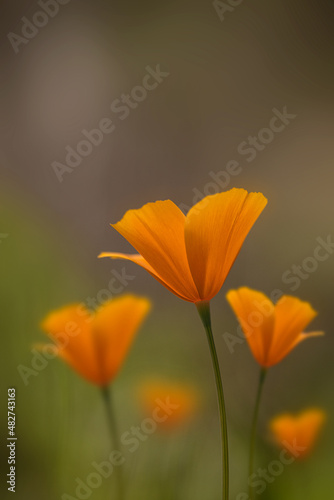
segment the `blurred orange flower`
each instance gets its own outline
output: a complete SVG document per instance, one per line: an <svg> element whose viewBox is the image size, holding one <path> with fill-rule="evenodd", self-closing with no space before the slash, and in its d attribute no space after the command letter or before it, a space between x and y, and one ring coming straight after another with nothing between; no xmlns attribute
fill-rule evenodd
<svg viewBox="0 0 334 500"><path fill-rule="evenodd" d="M173 202L169 200L146 204L140 209L128 211L118 223L111 225L140 253L130 255L112 252L101 253L98 257L109 257L115 259L127 259L141 266L170 291L184 300L195 303L212 299L218 292L223 284L238 254L247 235L267 203L267 199L260 193L248 193L245 189L233 189L229 191L208 196L192 207L186 217Z"/></svg>
<svg viewBox="0 0 334 500"><path fill-rule="evenodd" d="M283 414L274 418L270 423L270 428L276 441L279 446L288 450L297 458L304 458L312 451L322 428L326 420L326 414L323 410L315 408L305 410L296 416L288 414Z"/></svg>
<svg viewBox="0 0 334 500"><path fill-rule="evenodd" d="M126 295L108 301L98 308L94 314L90 313L82 304L73 304L52 312L46 317L41 326L43 330L49 334L56 343L47 346L55 351L55 353L69 364L76 372L89 381L99 386L106 386L116 375L120 369L137 331L150 309L151 305L148 299L130 295ZM44 346L38 346L41 350Z"/></svg>
<svg viewBox="0 0 334 500"><path fill-rule="evenodd" d="M226 297L239 321L254 357L262 367L267 368L280 362L294 347L307 338L323 335L321 331L303 333L304 328L312 321L317 314L309 303L292 296L282 296L275 306L265 294L245 287L236 290L232 290L227 293Z"/></svg>
<svg viewBox="0 0 334 500"><path fill-rule="evenodd" d="M194 416L199 405L199 396L195 389L189 386L163 381L157 381L153 380L142 383L139 389L139 398L142 407L146 415L154 415L158 408L168 408L163 418L159 419L159 427L170 430L183 424L190 421Z"/></svg>

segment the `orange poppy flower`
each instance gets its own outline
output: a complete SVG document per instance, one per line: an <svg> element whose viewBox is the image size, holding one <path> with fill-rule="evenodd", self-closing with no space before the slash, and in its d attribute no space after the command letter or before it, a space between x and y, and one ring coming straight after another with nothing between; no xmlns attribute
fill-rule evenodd
<svg viewBox="0 0 334 500"><path fill-rule="evenodd" d="M126 295L107 301L92 314L81 304L74 304L50 313L43 322L41 328L51 336L55 343L47 346L66 362L80 375L97 386L105 386L115 377L122 365L136 333L149 311L151 306L149 300L131 295Z"/></svg>
<svg viewBox="0 0 334 500"><path fill-rule="evenodd" d="M305 410L298 415L283 414L274 418L270 423L270 428L276 442L279 446L288 450L297 458L303 458L309 455L313 449L318 438L321 430L326 420L326 413L320 409L315 408Z"/></svg>
<svg viewBox="0 0 334 500"><path fill-rule="evenodd" d="M309 337L324 335L321 331L303 333L304 328L310 323L317 314L309 303L292 296L282 296L275 306L265 294L245 287L229 291L226 297L237 317L245 335L253 355L257 361L262 367L267 368L278 363L298 344Z"/></svg>
<svg viewBox="0 0 334 500"><path fill-rule="evenodd" d="M170 430L190 421L197 409L199 404L199 396L195 390L189 386L163 381L149 381L142 383L139 389L139 397L141 405L146 415L152 415L157 421L159 428Z"/></svg>
<svg viewBox="0 0 334 500"><path fill-rule="evenodd" d="M171 200L149 203L136 210L129 210L119 222L111 225L140 253L130 255L119 253L101 253L98 257L109 257L115 259L127 259L143 267L157 280L177 296L187 301L195 303L212 299L221 288L238 254L247 235L267 203L266 198L260 193L248 193L245 189L233 189L229 191L208 196L192 207L186 217L182 212Z"/></svg>

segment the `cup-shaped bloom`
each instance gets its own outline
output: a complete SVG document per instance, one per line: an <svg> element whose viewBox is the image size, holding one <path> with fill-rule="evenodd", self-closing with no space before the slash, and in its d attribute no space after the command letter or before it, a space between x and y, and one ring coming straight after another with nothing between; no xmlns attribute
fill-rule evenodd
<svg viewBox="0 0 334 500"><path fill-rule="evenodd" d="M313 450L322 428L326 420L326 414L323 410L316 408L311 408L304 411L297 415L285 414L277 416L270 421L270 429L277 444L291 453L297 458L303 458L309 455L312 450Z"/></svg>
<svg viewBox="0 0 334 500"><path fill-rule="evenodd" d="M105 252L98 256L116 259L127 259L141 266L168 289L180 298L193 303L210 300L217 294L224 282L238 254L247 235L267 203L266 198L260 193L249 193L245 190L235 188L229 191L208 196L192 207L186 216L171 200L149 203L136 210L129 210L118 223L111 225L140 253L131 255Z"/></svg>
<svg viewBox="0 0 334 500"><path fill-rule="evenodd" d="M41 327L52 338L54 344L46 346L65 361L80 375L92 383L102 387L107 385L116 375L120 369L136 334L141 324L147 315L151 306L148 299L131 295L122 295L124 296L107 301L93 313L89 312L82 304L73 304L50 313L43 321Z"/></svg>
<svg viewBox="0 0 334 500"><path fill-rule="evenodd" d="M170 430L189 422L195 415L199 405L199 395L194 388L185 384L178 384L174 382L153 380L149 380L142 383L138 389L139 401L145 415L152 417L161 429Z"/></svg>
<svg viewBox="0 0 334 500"><path fill-rule="evenodd" d="M229 291L226 297L239 321L253 355L257 361L262 367L267 368L280 362L297 344L310 337L322 335L324 333L318 331L307 333L302 332L317 314L309 303L292 296L282 296L275 305L264 293L244 287Z"/></svg>

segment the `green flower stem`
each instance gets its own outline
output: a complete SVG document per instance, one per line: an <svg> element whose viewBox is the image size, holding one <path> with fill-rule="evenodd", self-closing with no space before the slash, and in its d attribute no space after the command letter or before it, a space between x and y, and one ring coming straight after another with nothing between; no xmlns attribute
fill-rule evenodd
<svg viewBox="0 0 334 500"><path fill-rule="evenodd" d="M214 341L211 325L210 305L209 302L198 302L196 305L198 311L206 332L209 345L214 370L219 408L221 428L222 449L223 467L223 500L229 500L229 465L228 446L227 423L223 387L218 358Z"/></svg>
<svg viewBox="0 0 334 500"><path fill-rule="evenodd" d="M254 461L256 442L256 435L259 410L262 393L267 371L267 368L261 368L258 385L256 400L255 404L252 424L251 433L250 445L249 464L249 474L248 478L249 490L249 499L253 500L253 492L252 488L250 484L250 479L253 473L254 465Z"/></svg>
<svg viewBox="0 0 334 500"><path fill-rule="evenodd" d="M110 434L111 446L116 450L120 451L120 444L118 436L118 431L115 418L113 407L111 394L108 387L106 386L101 388L103 400L104 400L106 411L109 430ZM124 500L125 497L123 475L121 465L114 468L114 474L116 475L117 491L117 496L118 500Z"/></svg>

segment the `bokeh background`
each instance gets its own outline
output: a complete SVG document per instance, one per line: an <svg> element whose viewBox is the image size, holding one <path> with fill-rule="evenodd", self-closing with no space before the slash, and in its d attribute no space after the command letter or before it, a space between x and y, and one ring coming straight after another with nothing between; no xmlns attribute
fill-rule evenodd
<svg viewBox="0 0 334 500"><path fill-rule="evenodd" d="M325 330L326 337L306 342L269 373L260 416L257 467L265 467L279 455L268 435L267 421L278 412L321 406L330 414L319 446L306 462L290 464L267 488L262 498L319 498L332 492L333 442L333 254L302 278L295 292L282 276L314 254L318 238L334 237L333 166L334 4L329 0L281 0L242 2L225 13L222 21L212 2L183 0L160 2L70 0L33 36L14 50L8 34L22 35L23 18L30 20L41 8L37 1L1 0L0 150L1 374L2 410L0 414L1 434L5 439L7 424L6 405L8 386L17 388L17 499L59 499L66 493L75 497L76 478L86 479L93 461L102 461L109 453L105 418L99 392L55 359L25 385L17 369L21 365L31 368L33 343L44 340L39 325L46 313L69 302L92 299L101 304L113 270L121 273L123 268L134 278L123 289L154 298L154 307L113 387L119 427L124 432L145 418L137 395L141 381L160 379L193 386L202 401L194 415L166 433L158 430L127 459L125 467L130 499L220 499L219 427L212 370L206 339L194 307L173 296L134 264L95 258L103 250L130 251L130 247L108 224L119 220L126 210L159 199L170 199L184 208L213 191L212 172L222 177L229 160L238 160L241 171L224 188L240 187L265 193L270 202L249 236L220 294L212 302L213 326L226 389L231 452L232 500L246 488L249 429L259 371L245 341L230 352L223 333L236 333L237 322L224 297L229 288L247 285L269 293L276 288L311 302L319 314L311 328ZM52 165L56 161L64 163L67 145L76 148L84 129L93 130L104 117L114 120L115 130L59 182ZM109 108L112 103L141 83L147 69L158 66L170 75L123 119ZM269 125L274 109L283 110L296 116L250 161L237 147ZM107 480L88 497L96 500L110 498L112 484ZM1 452L2 479L7 472L7 449ZM1 497L9 496L3 479Z"/></svg>

